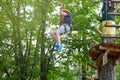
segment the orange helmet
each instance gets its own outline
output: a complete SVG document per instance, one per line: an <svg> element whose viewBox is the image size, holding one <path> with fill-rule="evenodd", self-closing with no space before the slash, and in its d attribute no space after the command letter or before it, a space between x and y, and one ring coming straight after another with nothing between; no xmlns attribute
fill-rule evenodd
<svg viewBox="0 0 120 80"><path fill-rule="evenodd" d="M63 9L63 12L69 12L69 10L67 9Z"/></svg>

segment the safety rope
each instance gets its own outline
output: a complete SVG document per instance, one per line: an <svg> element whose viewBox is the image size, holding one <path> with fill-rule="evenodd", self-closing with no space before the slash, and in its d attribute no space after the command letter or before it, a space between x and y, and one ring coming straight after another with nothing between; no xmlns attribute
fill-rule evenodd
<svg viewBox="0 0 120 80"><path fill-rule="evenodd" d="M106 0L106 5L105 9L106 13L106 21L108 18L108 0Z"/></svg>
<svg viewBox="0 0 120 80"><path fill-rule="evenodd" d="M106 14L105 18L106 22L104 26L105 28L105 30L103 30L103 33L105 33L106 29L105 25L109 24L108 23L108 6L109 8L108 0L105 0L105 11L106 13L105 16ZM104 6L104 3L103 4Z"/></svg>
<svg viewBox="0 0 120 80"><path fill-rule="evenodd" d="M105 25L107 25L108 23L108 0L105 0L106 5L105 6L106 17L105 15L106 19L105 17L106 21L106 24L105 22L104 28L105 26L105 30L103 30L103 34L106 30L106 28Z"/></svg>

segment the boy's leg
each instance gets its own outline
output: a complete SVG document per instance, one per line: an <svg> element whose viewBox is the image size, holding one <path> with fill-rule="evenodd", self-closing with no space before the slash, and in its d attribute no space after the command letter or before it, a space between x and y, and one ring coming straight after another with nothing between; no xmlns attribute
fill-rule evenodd
<svg viewBox="0 0 120 80"><path fill-rule="evenodd" d="M53 32L50 32L51 37L53 38L56 43L56 44L60 44L60 34L61 34L60 30L57 30Z"/></svg>
<svg viewBox="0 0 120 80"><path fill-rule="evenodd" d="M56 43L56 47L55 45L56 49L54 50L61 50L62 48L61 42L60 41L60 37L61 33L59 29L54 32L52 32L50 33L51 37L55 40Z"/></svg>
<svg viewBox="0 0 120 80"><path fill-rule="evenodd" d="M50 36L54 39L55 42L55 32L50 32Z"/></svg>
<svg viewBox="0 0 120 80"><path fill-rule="evenodd" d="M55 40L56 44L56 50L61 50L62 48L62 46L60 40L60 35L65 34L70 30L69 26L67 25L68 26L61 25L59 29L54 32L52 32L50 33L51 37ZM67 31L65 31L65 26L66 28Z"/></svg>
<svg viewBox="0 0 120 80"><path fill-rule="evenodd" d="M57 44L59 45L61 42L60 41L60 37L61 33L60 30L56 30L55 34L57 35L55 37L56 43Z"/></svg>

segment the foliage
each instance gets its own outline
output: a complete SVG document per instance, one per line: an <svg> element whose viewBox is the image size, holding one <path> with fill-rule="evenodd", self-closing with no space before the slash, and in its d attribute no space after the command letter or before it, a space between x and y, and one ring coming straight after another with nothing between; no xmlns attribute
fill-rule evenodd
<svg viewBox="0 0 120 80"><path fill-rule="evenodd" d="M97 17L100 17L99 12L100 14L100 6L101 2L97 0L44 0L0 0L0 64L1 62L0 71L0 80L38 80L46 76L48 80L80 80L82 77L87 75L92 77L96 77L96 71L91 68L87 65L88 63L93 64L95 65L93 61L89 58L89 48L92 41L94 39L100 42L101 40L100 36L94 32L95 27L96 28L101 29L99 28L100 24L96 20ZM54 51L54 43L52 39L51 40L49 34L50 30L54 30L57 28L59 19L59 7L58 5L60 1L64 3L66 8L67 8L71 11L72 17L72 24L71 22L72 31L66 35L61 37L61 40L64 48L61 52ZM117 69L118 67L117 72L118 78L119 76L120 71L120 67L118 64Z"/></svg>

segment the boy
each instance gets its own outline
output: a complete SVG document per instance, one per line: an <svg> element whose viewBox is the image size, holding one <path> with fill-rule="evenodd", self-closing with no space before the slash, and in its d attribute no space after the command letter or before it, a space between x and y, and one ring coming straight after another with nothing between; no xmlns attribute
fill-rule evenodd
<svg viewBox="0 0 120 80"><path fill-rule="evenodd" d="M62 48L62 46L60 40L60 35L63 35L70 31L71 15L68 9L64 9L60 11L61 18L60 21L60 25L59 29L55 30L57 31L50 32L51 37L53 38L56 43L56 45L55 48L56 46L55 50L61 50Z"/></svg>

